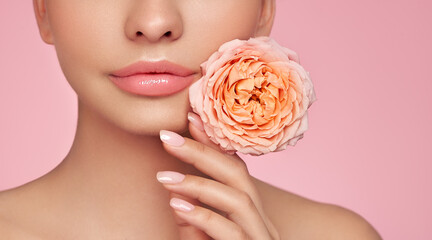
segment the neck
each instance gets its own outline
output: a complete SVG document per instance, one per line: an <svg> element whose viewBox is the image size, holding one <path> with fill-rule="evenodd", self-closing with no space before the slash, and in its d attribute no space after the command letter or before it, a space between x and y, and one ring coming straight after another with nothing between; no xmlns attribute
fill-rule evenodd
<svg viewBox="0 0 432 240"><path fill-rule="evenodd" d="M56 175L71 174L69 177L82 179L87 184L94 183L101 187L106 185L112 191L123 189L128 186L142 188L160 186L156 179L156 172L166 170L179 171L183 173L197 173L197 171L193 166L186 164L170 155L163 148L159 135L142 135L131 133L119 128L101 117L96 115L85 107L80 106L79 110L76 134L71 150L61 164L53 171ZM184 136L190 137L189 133L185 131Z"/></svg>
<svg viewBox="0 0 432 240"><path fill-rule="evenodd" d="M65 200L69 207L75 207L69 205L80 204L77 208L82 209L84 215L91 214L97 222L101 219L110 219L108 215L117 219L127 218L132 223L131 213L139 224L150 221L155 221L154 214L158 214L160 222L172 218L169 208L169 194L156 179L156 172L167 170L176 171L186 174L203 175L192 166L184 163L168 154L163 148L159 135L140 135L131 133L119 128L101 117L96 115L83 106L79 106L78 122L76 135L70 151L63 161L52 171L46 176L55 192L50 195L59 197L63 203ZM95 212L104 214L98 214L95 218ZM184 135L189 136L187 131Z"/></svg>

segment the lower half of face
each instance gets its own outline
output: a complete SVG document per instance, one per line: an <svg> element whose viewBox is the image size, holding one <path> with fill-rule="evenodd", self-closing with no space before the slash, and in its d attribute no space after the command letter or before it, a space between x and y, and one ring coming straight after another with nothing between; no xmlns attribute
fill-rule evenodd
<svg viewBox="0 0 432 240"><path fill-rule="evenodd" d="M116 71L139 61L154 61L165 60L192 70L195 82L201 77L200 65L224 42L235 39L247 39L255 34L261 10L261 0L146 0L128 0L124 1L110 0L47 0L47 13L55 47L61 67L68 81L77 94L80 102L80 106L95 112L102 118L127 131L135 133L157 135L160 129L166 129L182 133L187 127L187 112L191 110L188 98L188 87L171 95L159 96L148 96L133 94L117 87L108 77Z"/></svg>

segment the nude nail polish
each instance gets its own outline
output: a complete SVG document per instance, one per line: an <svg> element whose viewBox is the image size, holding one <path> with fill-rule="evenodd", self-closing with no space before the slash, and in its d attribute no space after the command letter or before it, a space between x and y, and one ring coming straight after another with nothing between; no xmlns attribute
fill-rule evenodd
<svg viewBox="0 0 432 240"><path fill-rule="evenodd" d="M188 212L192 211L195 207L193 205L186 201L178 198L172 198L170 201L170 206L177 210L183 211L184 212Z"/></svg>
<svg viewBox="0 0 432 240"><path fill-rule="evenodd" d="M183 137L180 135L174 132L165 130L161 130L160 133L160 139L164 142L170 145L178 147L184 144L185 141Z"/></svg>
<svg viewBox="0 0 432 240"><path fill-rule="evenodd" d="M157 173L157 180L162 183L178 183L182 182L185 177L186 176L182 174L177 172L171 171L161 171Z"/></svg>
<svg viewBox="0 0 432 240"><path fill-rule="evenodd" d="M190 112L188 112L188 120L196 127L201 131L204 131L204 129L202 121L200 120L198 115L194 113Z"/></svg>

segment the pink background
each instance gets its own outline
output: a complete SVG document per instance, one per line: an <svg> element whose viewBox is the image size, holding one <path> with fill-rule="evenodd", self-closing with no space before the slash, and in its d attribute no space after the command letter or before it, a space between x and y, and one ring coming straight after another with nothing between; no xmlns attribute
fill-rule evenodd
<svg viewBox="0 0 432 240"><path fill-rule="evenodd" d="M310 109L310 129L296 147L257 158L246 157L252 175L287 190L315 200L337 204L354 210L372 223L385 239L432 239L432 146L432 127L427 123L432 123L432 80L429 73L432 63L432 19L428 14L432 8L432 2L427 0L396 1L350 0L279 0L276 20L272 35L278 42L298 52L303 66L311 73L318 99ZM44 44L39 37L30 1L2 1L0 3L0 64L2 79L0 83L0 190L17 186L37 178L55 167L68 151L74 135L77 109L75 95L64 78L58 65L53 47Z"/></svg>

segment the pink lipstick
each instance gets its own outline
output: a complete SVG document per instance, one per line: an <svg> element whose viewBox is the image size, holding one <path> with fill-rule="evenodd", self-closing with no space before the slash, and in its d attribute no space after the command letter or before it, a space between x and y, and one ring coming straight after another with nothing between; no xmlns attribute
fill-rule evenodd
<svg viewBox="0 0 432 240"><path fill-rule="evenodd" d="M110 80L119 88L125 91L135 94L147 96L164 96L176 93L188 87L194 80L194 72L189 69L167 61L147 62L149 61L140 61L118 70L109 75Z"/></svg>

